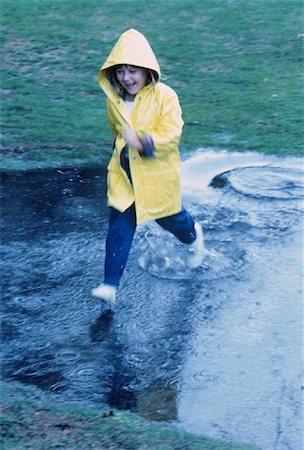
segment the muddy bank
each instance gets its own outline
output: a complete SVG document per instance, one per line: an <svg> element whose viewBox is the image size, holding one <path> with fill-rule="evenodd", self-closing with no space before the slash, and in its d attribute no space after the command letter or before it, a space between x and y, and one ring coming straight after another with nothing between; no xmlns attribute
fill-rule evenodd
<svg viewBox="0 0 304 450"><path fill-rule="evenodd" d="M1 400L2 414L0 419L1 429L0 443L3 450L10 448L18 449L33 448L66 448L75 449L79 448L118 449L140 449L144 448L154 450L182 448L184 450L206 449L211 450L258 450L256 447L234 443L226 443L179 432L171 426L160 425L146 422L136 415L111 409L102 411L83 405L60 405L38 390L15 383L5 384L1 388Z"/></svg>

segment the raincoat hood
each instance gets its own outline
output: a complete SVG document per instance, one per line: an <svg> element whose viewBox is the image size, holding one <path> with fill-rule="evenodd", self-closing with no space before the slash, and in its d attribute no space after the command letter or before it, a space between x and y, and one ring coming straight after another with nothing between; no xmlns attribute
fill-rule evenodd
<svg viewBox="0 0 304 450"><path fill-rule="evenodd" d="M116 65L123 64L133 65L135 66L142 67L153 70L157 75L157 81L159 81L161 74L159 65L154 53L149 43L143 34L134 29L130 29L122 34L115 45L107 59L99 71L98 80L101 86L104 87L105 82L108 69Z"/></svg>

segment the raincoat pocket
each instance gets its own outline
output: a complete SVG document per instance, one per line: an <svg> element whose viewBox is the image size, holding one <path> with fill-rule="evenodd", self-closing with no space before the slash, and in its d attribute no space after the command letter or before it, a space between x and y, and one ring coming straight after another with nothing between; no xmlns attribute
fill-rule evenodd
<svg viewBox="0 0 304 450"><path fill-rule="evenodd" d="M160 173L154 174L149 174L149 177L145 178L144 182L143 205L144 208L154 214L158 214L162 215L173 208L175 210L180 208L179 195L175 195L179 189L179 178L176 172L171 170Z"/></svg>

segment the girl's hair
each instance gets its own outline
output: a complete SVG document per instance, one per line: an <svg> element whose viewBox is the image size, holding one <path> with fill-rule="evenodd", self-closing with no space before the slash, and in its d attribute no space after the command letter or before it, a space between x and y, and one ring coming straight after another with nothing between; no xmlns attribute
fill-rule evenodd
<svg viewBox="0 0 304 450"><path fill-rule="evenodd" d="M118 95L123 96L124 96L126 92L122 85L119 82L117 78L116 73L117 68L122 67L122 63L121 65L115 65L108 69L107 74L107 78L112 86L114 90ZM156 72L150 69L144 68L147 72L147 80L146 85L150 84L151 82L154 86L158 80L158 76ZM138 66L133 66L136 67Z"/></svg>

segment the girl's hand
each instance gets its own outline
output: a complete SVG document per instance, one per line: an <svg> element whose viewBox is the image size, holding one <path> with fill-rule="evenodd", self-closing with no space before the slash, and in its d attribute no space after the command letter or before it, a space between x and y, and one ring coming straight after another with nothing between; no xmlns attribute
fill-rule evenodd
<svg viewBox="0 0 304 450"><path fill-rule="evenodd" d="M134 130L134 129L129 126L127 126L124 130L122 134L123 137L125 141L128 146L137 149L140 153L143 149L143 145L141 141Z"/></svg>

